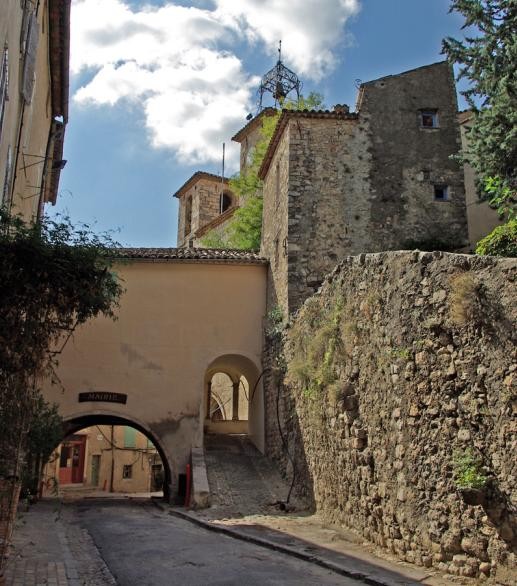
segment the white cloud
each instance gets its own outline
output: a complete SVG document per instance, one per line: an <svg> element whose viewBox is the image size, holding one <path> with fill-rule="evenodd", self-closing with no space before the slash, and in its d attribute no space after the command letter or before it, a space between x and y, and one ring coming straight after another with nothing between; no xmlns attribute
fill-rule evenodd
<svg viewBox="0 0 517 586"><path fill-rule="evenodd" d="M345 26L348 19L359 12L361 0L214 0L217 6L217 13L223 21L236 30L247 36L250 42L263 42L270 50L275 50L278 44L278 40L282 39L282 52L285 60L291 64L296 72L310 78L317 80L337 66L337 59L333 52L345 39Z"/></svg>
<svg viewBox="0 0 517 586"><path fill-rule="evenodd" d="M252 109L254 92L259 81L246 73L239 58L224 48L243 41L274 49L278 39L282 36L285 61L300 74L317 79L335 66L336 58L332 52L343 39L346 20L358 10L359 0L325 0L325 10L320 0L213 0L188 7L170 2L160 7L144 5L139 9L132 9L122 0L74 0L72 15L71 73L91 72L91 78L75 93L76 103L113 106L122 98L142 104L153 147L172 148L184 163L219 161L221 154L221 146L243 122L246 114ZM235 150L229 152L231 161L236 164L237 158Z"/></svg>

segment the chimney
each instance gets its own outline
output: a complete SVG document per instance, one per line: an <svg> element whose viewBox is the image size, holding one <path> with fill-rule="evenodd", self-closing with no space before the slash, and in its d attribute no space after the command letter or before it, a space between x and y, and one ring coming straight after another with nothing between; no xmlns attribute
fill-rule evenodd
<svg viewBox="0 0 517 586"><path fill-rule="evenodd" d="M333 107L333 111L336 113L341 114L348 114L350 109L349 110L349 106L346 104L337 104Z"/></svg>

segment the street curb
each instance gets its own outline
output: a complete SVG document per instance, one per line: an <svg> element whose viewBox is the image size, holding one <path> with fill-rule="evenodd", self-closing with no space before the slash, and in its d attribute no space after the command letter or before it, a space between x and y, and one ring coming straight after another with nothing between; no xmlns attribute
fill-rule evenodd
<svg viewBox="0 0 517 586"><path fill-rule="evenodd" d="M412 585L422 584L421 582L409 579L399 580L383 580L370 575L327 560L320 556L304 552L295 548L279 544L269 540L249 535L235 528L226 526L219 525L200 519L192 513L175 509L171 509L164 506L160 503L154 503L157 507L171 515L190 522L210 531L227 535L240 540L251 543L304 560L330 570L338 574L361 581L372 586L401 586L401 584Z"/></svg>

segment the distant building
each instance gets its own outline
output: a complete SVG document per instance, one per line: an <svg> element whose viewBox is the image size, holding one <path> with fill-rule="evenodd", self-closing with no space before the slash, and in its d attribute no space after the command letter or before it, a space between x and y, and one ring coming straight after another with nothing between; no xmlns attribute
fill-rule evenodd
<svg viewBox="0 0 517 586"><path fill-rule="evenodd" d="M33 220L41 215L44 203L56 203L60 172L64 165L63 156L63 144L65 129L68 120L70 5L70 0L49 0L45 2L36 2L28 0L3 0L0 5L0 193L1 204L27 220Z"/></svg>
<svg viewBox="0 0 517 586"><path fill-rule="evenodd" d="M55 487L65 487L69 485L80 485L108 492L121 492L128 493L161 491L164 477L163 466L161 459L154 445L144 434L129 426L118 426L100 425L84 429L77 433L66 437L56 450L44 472L45 494L51 495Z"/></svg>

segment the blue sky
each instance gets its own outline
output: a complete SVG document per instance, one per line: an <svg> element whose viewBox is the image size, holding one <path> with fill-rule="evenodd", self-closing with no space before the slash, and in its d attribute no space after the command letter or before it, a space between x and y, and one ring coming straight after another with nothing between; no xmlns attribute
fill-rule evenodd
<svg viewBox="0 0 517 586"><path fill-rule="evenodd" d="M69 161L62 174L58 204L48 213L67 213L74 222L92 223L97 231L116 230L115 238L125 246L176 246L177 200L171 196L192 173L199 169L220 173L223 140L227 145L229 170L236 171L237 151L229 139L245 122L246 113L254 111L259 77L275 64L277 40L282 37L284 62L302 78L305 94L313 90L322 93L328 106L339 103L355 104L355 79L366 81L441 60L441 39L446 35L461 37L462 18L456 14L448 14L449 0L200 0L191 2L176 0L73 0L72 18L70 119L65 142L65 158Z"/></svg>

